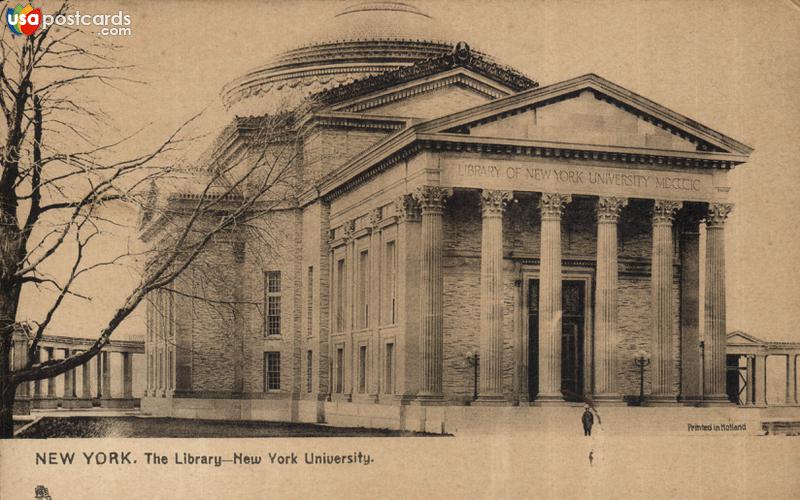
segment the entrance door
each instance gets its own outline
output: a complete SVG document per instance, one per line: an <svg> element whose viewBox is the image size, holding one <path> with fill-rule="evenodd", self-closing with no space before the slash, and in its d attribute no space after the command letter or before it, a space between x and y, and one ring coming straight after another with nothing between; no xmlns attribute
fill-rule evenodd
<svg viewBox="0 0 800 500"><path fill-rule="evenodd" d="M584 393L584 332L586 323L585 310L585 282L580 280L563 280L562 285L562 314L561 365L562 393L567 401L581 401ZM529 342L528 361L528 377L529 397L532 402L539 392L538 381L539 359L539 279L529 279L528 308Z"/></svg>
<svg viewBox="0 0 800 500"><path fill-rule="evenodd" d="M539 392L538 388L539 352L539 279L529 279L528 307L529 345L528 356L528 379L529 401L534 401Z"/></svg>
<svg viewBox="0 0 800 500"><path fill-rule="evenodd" d="M585 287L583 281L562 281L562 340L561 363L561 389L566 401L582 401L584 393L584 355L585 297Z"/></svg>

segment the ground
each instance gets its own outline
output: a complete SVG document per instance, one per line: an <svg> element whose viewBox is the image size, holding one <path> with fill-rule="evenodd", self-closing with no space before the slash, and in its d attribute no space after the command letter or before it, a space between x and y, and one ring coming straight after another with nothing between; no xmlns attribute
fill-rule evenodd
<svg viewBox="0 0 800 500"><path fill-rule="evenodd" d="M275 437L387 437L420 436L424 434L410 432L357 428L343 428L312 424L253 421L222 421L164 418L147 418L131 416L91 416L51 417L46 415L15 437L22 438L98 438L121 437L170 438L218 438L229 437L234 438Z"/></svg>

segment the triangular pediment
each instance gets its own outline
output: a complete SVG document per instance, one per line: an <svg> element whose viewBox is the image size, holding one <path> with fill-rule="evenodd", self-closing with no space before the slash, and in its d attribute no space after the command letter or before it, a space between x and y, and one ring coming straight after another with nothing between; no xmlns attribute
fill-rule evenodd
<svg viewBox="0 0 800 500"><path fill-rule="evenodd" d="M348 84L328 89L312 96L317 111L361 113L388 116L399 116L428 120L478 106L487 102L505 97L536 87L538 83L512 68L499 64L487 55L471 50L467 44L462 42L455 45L452 53L418 61L413 64L361 79Z"/></svg>
<svg viewBox="0 0 800 500"><path fill-rule="evenodd" d="M481 105L494 100L511 95L513 91L500 83L473 73L465 68L457 68L448 71L432 75L409 82L388 86L377 91L355 96L329 107L330 111L393 116L429 120Z"/></svg>
<svg viewBox="0 0 800 500"><path fill-rule="evenodd" d="M545 87L530 90L426 123L426 132L470 135L476 137L515 139L559 143L580 144L688 152L709 152L748 155L752 148L595 75L587 75L575 79Z"/></svg>
<svg viewBox="0 0 800 500"><path fill-rule="evenodd" d="M740 346L745 345L760 346L765 344L764 341L744 332L738 331L727 334L727 345L738 345Z"/></svg>

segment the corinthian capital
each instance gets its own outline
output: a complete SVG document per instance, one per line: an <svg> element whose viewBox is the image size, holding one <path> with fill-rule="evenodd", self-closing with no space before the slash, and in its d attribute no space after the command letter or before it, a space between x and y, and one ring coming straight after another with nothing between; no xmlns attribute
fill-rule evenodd
<svg viewBox="0 0 800 500"><path fill-rule="evenodd" d="M597 213L598 223L617 223L619 219L620 214L623 207L627 206L628 202L628 198L612 197L599 197L597 204Z"/></svg>
<svg viewBox="0 0 800 500"><path fill-rule="evenodd" d="M382 211L379 207L369 212L368 217L369 227L373 229L377 227L382 219Z"/></svg>
<svg viewBox="0 0 800 500"><path fill-rule="evenodd" d="M395 201L395 209L398 220L398 222L419 222L420 218L420 210L419 206L412 196L407 194L405 194L398 197Z"/></svg>
<svg viewBox="0 0 800 500"><path fill-rule="evenodd" d="M481 205L484 216L499 215L504 211L507 203L511 200L513 196L511 191L497 190L490 190L484 189L481 193Z"/></svg>
<svg viewBox="0 0 800 500"><path fill-rule="evenodd" d="M655 200L653 205L652 218L654 225L671 225L674 219L676 213L682 206L682 202L678 201L664 200Z"/></svg>
<svg viewBox="0 0 800 500"><path fill-rule="evenodd" d="M343 238L348 242L352 239L355 232L355 220L347 220L343 225Z"/></svg>
<svg viewBox="0 0 800 500"><path fill-rule="evenodd" d="M442 210L446 199L452 196L452 189L438 186L420 186L414 191L413 196L420 206L422 213Z"/></svg>
<svg viewBox="0 0 800 500"><path fill-rule="evenodd" d="M708 209L705 217L706 227L722 227L733 208L733 204L723 203L709 203Z"/></svg>
<svg viewBox="0 0 800 500"><path fill-rule="evenodd" d="M539 203L539 207L541 211L541 216L543 220L550 219L560 219L563 213L566 204L572 201L571 196L557 193L542 193Z"/></svg>

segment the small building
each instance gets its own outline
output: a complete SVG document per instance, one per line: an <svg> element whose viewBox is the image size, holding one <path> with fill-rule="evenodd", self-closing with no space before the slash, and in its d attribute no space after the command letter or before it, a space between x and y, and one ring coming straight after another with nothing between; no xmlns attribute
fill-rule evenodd
<svg viewBox="0 0 800 500"><path fill-rule="evenodd" d="M236 232L214 241L207 252L215 260L199 259L169 290L157 291L148 308L146 413L184 417L329 421L380 426L403 426L404 419L425 420L425 409L467 405L565 405L575 400L614 405L639 392L640 372L634 361L645 350L650 355L643 385L650 404L729 404L726 389L725 221L731 211L729 174L748 159L752 148L592 73L546 86L460 41L441 41L434 21L415 7L396 2L375 2L346 8L309 43L287 52L227 85L222 98L234 117L206 158L211 164L231 162L262 147L258 133L284 113L292 114L284 129L295 149L290 163L297 181L292 196L256 221L273 229L269 242ZM143 240L157 241L159 217L143 223ZM198 300L197 290L213 288L219 301ZM700 262L700 231L705 231L705 262ZM703 351L698 333L705 323ZM702 266L706 277L703 290L699 278Z"/></svg>

